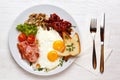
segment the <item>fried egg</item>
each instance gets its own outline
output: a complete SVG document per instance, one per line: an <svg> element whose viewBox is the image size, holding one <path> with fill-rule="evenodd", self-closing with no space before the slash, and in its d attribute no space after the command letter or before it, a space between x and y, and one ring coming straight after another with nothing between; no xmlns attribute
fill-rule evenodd
<svg viewBox="0 0 120 80"><path fill-rule="evenodd" d="M64 51L65 47L65 45L62 38L61 37L58 33L58 32L52 29L48 31L49 30L44 30L43 28L39 27L36 37L38 41L39 47L39 51L40 51L39 53L40 57L39 57L37 62L33 64L34 69L35 68L42 67L40 68L45 68L49 70L51 70L55 68L59 65L60 61L58 60L62 59L62 57L58 55L60 53Z"/></svg>

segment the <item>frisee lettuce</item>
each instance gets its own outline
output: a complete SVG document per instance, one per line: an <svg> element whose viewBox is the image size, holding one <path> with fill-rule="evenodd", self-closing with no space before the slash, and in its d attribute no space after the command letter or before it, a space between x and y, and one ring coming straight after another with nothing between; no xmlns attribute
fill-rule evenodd
<svg viewBox="0 0 120 80"><path fill-rule="evenodd" d="M36 35L37 31L37 26L35 25L29 24L23 23L25 24L21 24L17 25L16 29L19 31L21 31L21 32L26 34L26 36L29 36L31 34Z"/></svg>

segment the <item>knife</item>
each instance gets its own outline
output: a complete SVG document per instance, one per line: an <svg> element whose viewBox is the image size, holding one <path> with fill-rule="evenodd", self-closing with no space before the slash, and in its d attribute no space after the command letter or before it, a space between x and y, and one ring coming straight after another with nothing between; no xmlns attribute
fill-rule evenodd
<svg viewBox="0 0 120 80"><path fill-rule="evenodd" d="M104 39L105 27L105 12L104 14L102 24L100 27L100 31L101 43L101 52L100 65L100 72L103 73L104 71Z"/></svg>

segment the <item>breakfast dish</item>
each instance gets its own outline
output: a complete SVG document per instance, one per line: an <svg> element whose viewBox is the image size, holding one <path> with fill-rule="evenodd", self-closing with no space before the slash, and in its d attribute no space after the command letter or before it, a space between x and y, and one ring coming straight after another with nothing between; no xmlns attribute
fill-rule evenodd
<svg viewBox="0 0 120 80"><path fill-rule="evenodd" d="M47 5L43 5L39 6L36 6L32 8L25 11L24 14L27 16L20 16L17 18L15 23L13 24L14 28L11 29L9 39L9 44L11 52L13 57L20 66L29 72L39 75L50 75L55 74L62 71L72 64L72 63L75 59L76 56L79 55L81 50L80 45L80 40L79 35L76 29L76 25L73 19L65 12L59 8L53 6ZM48 6L52 10L55 8L56 11L47 12L43 11L43 8L48 8ZM63 16L61 18L60 14L61 14L60 10L64 12L62 14L68 15L69 19ZM37 11L33 11L34 8L38 8L39 10ZM21 21L20 19L21 17ZM14 33L14 37L13 35Z"/></svg>

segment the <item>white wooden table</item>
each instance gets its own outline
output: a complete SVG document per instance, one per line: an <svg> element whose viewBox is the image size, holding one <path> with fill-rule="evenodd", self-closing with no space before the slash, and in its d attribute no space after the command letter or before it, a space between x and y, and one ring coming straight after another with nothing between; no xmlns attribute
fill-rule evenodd
<svg viewBox="0 0 120 80"><path fill-rule="evenodd" d="M0 80L119 80L120 78L120 41L120 0L108 0L110 1L104 0L0 0ZM89 14L96 15L94 16L101 15L104 11L106 14L106 20L107 18L106 25L107 23L106 29L107 27L110 31L109 42L109 47L114 50L113 51L105 64L105 72L102 74L98 76L97 74L97 76L83 68L79 66L74 63L66 70L56 75L51 76L47 77L44 77L33 75L25 71L16 64L14 60L11 56L8 46L8 37L9 29L10 29L13 22L18 15L26 9L35 5L39 5L40 4L49 4L57 6L62 8L71 14L79 26L83 26L81 29L81 34L85 32L84 31L86 28L87 30L89 26L86 25L87 17L91 15ZM87 43L87 40L85 44L80 45L83 47L83 50ZM87 36L82 36L82 38L85 38Z"/></svg>

